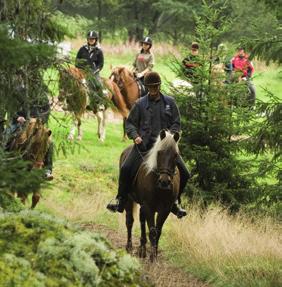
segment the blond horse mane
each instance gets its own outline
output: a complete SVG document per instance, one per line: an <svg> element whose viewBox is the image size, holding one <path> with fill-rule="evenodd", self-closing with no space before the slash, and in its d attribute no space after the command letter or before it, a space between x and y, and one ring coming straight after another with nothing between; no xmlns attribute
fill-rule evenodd
<svg viewBox="0 0 282 287"><path fill-rule="evenodd" d="M174 135L168 131L166 131L166 135L165 138L161 139L160 135L159 135L157 140L152 148L147 155L144 162L146 171L147 175L148 174L153 171L156 170L157 166L157 157L158 151L163 150L170 148L174 149L178 154L179 152L178 143L174 140Z"/></svg>

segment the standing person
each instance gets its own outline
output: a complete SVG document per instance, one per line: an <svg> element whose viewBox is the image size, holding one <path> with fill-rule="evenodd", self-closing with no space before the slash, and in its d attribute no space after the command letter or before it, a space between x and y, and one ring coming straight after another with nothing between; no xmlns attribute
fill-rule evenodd
<svg viewBox="0 0 282 287"><path fill-rule="evenodd" d="M189 55L183 59L182 64L183 64L184 72L186 76L192 84L197 84L199 81L196 71L196 68L199 67L200 63L199 58L199 45L197 42L193 42L191 46L191 50Z"/></svg>
<svg viewBox="0 0 282 287"><path fill-rule="evenodd" d="M139 79L144 86L144 78L145 74L151 71L152 71L154 64L154 56L150 50L151 50L152 44L152 39L149 37L145 37L141 42L142 44L142 48L140 52L136 55L133 65L134 68L133 72L135 72L137 79Z"/></svg>
<svg viewBox="0 0 282 287"><path fill-rule="evenodd" d="M214 61L214 64L223 64L224 67L225 77L224 83L228 84L231 83L232 71L233 67L231 62L232 56L229 55L226 45L222 43L220 43L217 48L217 52L216 57Z"/></svg>
<svg viewBox="0 0 282 287"><path fill-rule="evenodd" d="M253 104L255 103L256 95L255 87L254 86L251 80L252 77L254 72L254 68L252 63L249 59L243 47L239 47L237 50L237 54L233 57L231 61L234 73L235 72L240 73L240 75L238 79L239 81L244 80L246 81L250 94L250 103Z"/></svg>
<svg viewBox="0 0 282 287"><path fill-rule="evenodd" d="M126 131L129 138L133 140L134 146L132 150L121 167L120 171L118 192L115 203L109 203L106 208L113 212L123 212L125 207L129 192L135 176L143 160L143 157L141 153L147 153L153 146L162 129L168 129L171 133L180 132L180 116L178 108L173 98L162 94L160 91L161 79L158 73L154 72L150 72L145 75L144 83L148 90L148 94L138 100L132 109L126 122ZM180 172L180 184L179 197L172 207L171 212L179 218L187 215L186 211L180 207L180 196L183 191L190 176L184 162L180 156L177 158L177 166Z"/></svg>

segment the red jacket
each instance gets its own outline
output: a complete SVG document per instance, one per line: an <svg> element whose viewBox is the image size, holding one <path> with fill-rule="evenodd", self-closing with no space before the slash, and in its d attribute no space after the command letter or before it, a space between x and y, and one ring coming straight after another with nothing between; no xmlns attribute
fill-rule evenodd
<svg viewBox="0 0 282 287"><path fill-rule="evenodd" d="M234 72L235 71L242 71L243 75L243 76L248 77L252 77L252 76L254 72L254 68L251 62L251 60L250 62L247 56L240 58L237 54L232 60L232 64Z"/></svg>

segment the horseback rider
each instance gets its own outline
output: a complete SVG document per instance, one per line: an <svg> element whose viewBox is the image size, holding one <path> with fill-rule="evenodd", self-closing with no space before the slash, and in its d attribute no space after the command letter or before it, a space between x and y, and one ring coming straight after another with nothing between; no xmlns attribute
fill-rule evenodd
<svg viewBox="0 0 282 287"><path fill-rule="evenodd" d="M187 77L192 84L197 84L199 81L196 71L195 72L196 68L200 66L199 59L199 45L197 42L193 42L191 46L191 50L189 55L188 56L184 58L182 62L185 76Z"/></svg>
<svg viewBox="0 0 282 287"><path fill-rule="evenodd" d="M231 61L232 56L229 55L227 49L226 45L224 43L220 43L217 48L217 53L214 62L214 64L223 64L224 68L225 76L226 76L224 82L225 84L231 83L232 69L233 69Z"/></svg>
<svg viewBox="0 0 282 287"><path fill-rule="evenodd" d="M47 94L48 90L46 85L42 84L41 89L42 93L35 99L26 99L24 95L26 95L26 87L22 79L22 71L17 72L18 85L15 90L15 97L17 109L18 111L13 115L9 124L4 131L3 136L3 145L4 149L9 150L11 145L13 141L18 135L21 131L27 119L34 118L40 118L45 125L48 121L50 112L50 107L49 100ZM52 141L50 141L47 152L44 159L45 178L52 181L53 177L52 170L53 172L53 156L54 146Z"/></svg>
<svg viewBox="0 0 282 287"><path fill-rule="evenodd" d="M89 93L90 99L90 105L86 107L91 110L95 107L95 96L97 92L103 98L103 90L100 77L100 72L103 68L104 64L104 57L102 49L98 46L98 32L92 30L87 33L87 44L83 45L79 50L76 57L75 64L76 67L85 70L89 72L90 70L90 75L88 75L87 80L89 87L93 93Z"/></svg>
<svg viewBox="0 0 282 287"><path fill-rule="evenodd" d="M251 80L252 76L254 72L254 68L253 65L245 51L243 47L239 47L236 54L232 59L231 61L234 73L238 72L240 73L240 77L238 79L239 81L244 80L246 81L250 94L250 102L254 104L255 102L256 97L256 93L254 85Z"/></svg>
<svg viewBox="0 0 282 287"><path fill-rule="evenodd" d="M143 87L141 87L141 96L148 92L146 90L142 91L142 88L144 88L144 78L145 74L151 71L152 71L154 64L154 56L152 52L151 53L151 48L153 43L151 38L147 36L141 41L142 47L141 51L136 55L133 65L133 71L136 76L136 78L140 83Z"/></svg>
<svg viewBox="0 0 282 287"><path fill-rule="evenodd" d="M118 192L115 203L109 203L106 208L113 212L123 212L126 204L128 195L137 172L143 160L143 156L152 148L159 134L162 129L168 129L171 133L180 132L180 116L178 108L173 98L162 94L160 91L161 83L161 79L158 73L154 72L148 72L145 76L144 82L149 92L143 97L138 100L131 110L125 125L128 137L134 141L134 147L122 165L120 171ZM180 187L178 200L173 205L171 211L174 214L179 218L187 215L186 211L180 207L180 197L190 176L184 162L180 156L177 158L177 166L180 172Z"/></svg>
<svg viewBox="0 0 282 287"><path fill-rule="evenodd" d="M97 79L99 79L99 74L102 69L104 65L104 57L102 49L99 47L98 42L98 34L97 32L92 30L87 33L87 44L83 45L79 50L77 54L75 64L77 68L86 69L90 69Z"/></svg>

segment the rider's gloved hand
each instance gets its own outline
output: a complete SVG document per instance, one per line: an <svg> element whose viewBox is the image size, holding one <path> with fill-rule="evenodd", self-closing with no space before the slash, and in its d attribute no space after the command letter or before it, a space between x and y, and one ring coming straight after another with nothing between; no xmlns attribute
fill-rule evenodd
<svg viewBox="0 0 282 287"><path fill-rule="evenodd" d="M143 76L143 74L141 73L137 73L136 76L138 78L142 78Z"/></svg>
<svg viewBox="0 0 282 287"><path fill-rule="evenodd" d="M134 140L134 143L138 145L138 144L142 143L143 140L142 139L139 135L138 138L137 136Z"/></svg>
<svg viewBox="0 0 282 287"><path fill-rule="evenodd" d="M22 124L26 121L24 117L20 116L17 118L17 122L20 124Z"/></svg>

